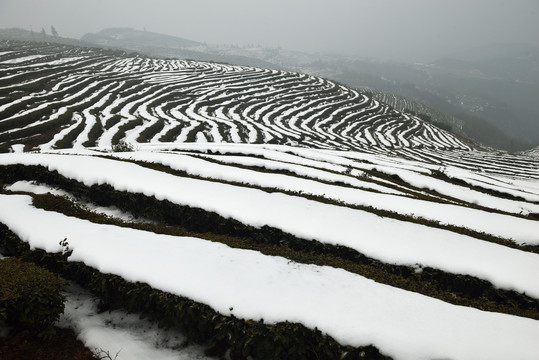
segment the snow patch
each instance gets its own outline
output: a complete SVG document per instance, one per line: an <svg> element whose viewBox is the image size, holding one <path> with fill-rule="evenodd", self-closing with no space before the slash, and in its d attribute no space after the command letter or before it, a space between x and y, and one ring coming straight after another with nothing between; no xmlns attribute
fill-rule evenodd
<svg viewBox="0 0 539 360"><path fill-rule="evenodd" d="M73 329L85 346L95 351L99 350L109 353L113 359L117 353L117 360L196 360L211 359L203 355L203 349L198 346L188 346L184 344L185 338L181 333L170 330L160 329L156 323L142 319L137 315L118 310L110 312L97 312L98 299L78 286L70 283L63 292L66 297L65 310L57 324L60 327Z"/></svg>
<svg viewBox="0 0 539 360"><path fill-rule="evenodd" d="M281 257L266 256L255 251L231 248L222 244L190 237L177 237L106 225L100 225L31 207L29 197L20 195L0 195L0 200L12 211L0 213L0 220L33 248L42 248L49 252L61 250L58 239L67 238L73 251L69 261L82 261L104 273L116 274L129 281L144 281L153 287L207 304L222 314L235 316L241 319L264 320L269 323L284 321L299 322L310 328L316 327L341 343L356 346L373 344L386 354L401 360L446 358L457 359L535 359L539 351L539 321L448 304L422 295L381 284L344 270L325 266L298 264ZM90 321L89 330L80 336L104 342L108 339L116 346L132 341L124 333L106 332L92 333L92 329L102 327ZM146 354L144 345L133 350Z"/></svg>

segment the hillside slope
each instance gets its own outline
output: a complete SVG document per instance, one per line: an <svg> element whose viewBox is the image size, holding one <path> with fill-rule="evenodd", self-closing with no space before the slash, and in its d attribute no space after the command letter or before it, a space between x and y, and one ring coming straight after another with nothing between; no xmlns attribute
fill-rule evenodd
<svg viewBox="0 0 539 360"><path fill-rule="evenodd" d="M5 149L25 138L28 147L53 148L91 146L106 148L123 140L129 143L190 142L216 142L289 144L330 149L367 149L372 147L374 152L403 148L470 149L469 145L450 134L407 114L398 112L356 91L320 78L296 73L200 62L117 56L98 49L60 48L56 45L22 44L4 41L1 52L0 109L3 115L0 124L0 147Z"/></svg>
<svg viewBox="0 0 539 360"><path fill-rule="evenodd" d="M96 293L104 309L122 308L183 332L188 343L200 343L212 357L238 359L508 359L535 359L539 349L539 235L539 159L531 153L517 155L476 149L473 145L410 114L400 112L361 93L324 79L297 73L195 61L155 59L102 49L3 41L0 52L0 256L18 256L46 267ZM121 346L100 339L79 328L81 340L115 353Z"/></svg>

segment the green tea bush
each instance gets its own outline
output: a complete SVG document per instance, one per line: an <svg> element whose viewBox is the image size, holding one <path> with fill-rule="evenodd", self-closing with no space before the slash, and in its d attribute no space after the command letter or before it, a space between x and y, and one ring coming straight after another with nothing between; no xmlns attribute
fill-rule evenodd
<svg viewBox="0 0 539 360"><path fill-rule="evenodd" d="M134 283L112 274L104 274L80 262L67 261L65 254L59 253L48 253L40 249L32 249L0 222L0 247L3 253L15 254L20 257L47 267L90 290L100 298L100 310L109 310L121 307L129 312L139 313L159 322L160 326L175 328L183 333L190 343L203 344L208 347L206 351L209 356L224 357L226 352L230 351L230 358L243 360L253 358L264 360L283 359L312 360L355 359L389 360L372 345L356 347L342 345L326 334L317 329L310 329L298 323L284 322L270 324L263 321L244 320L221 314L206 305L187 298L158 290L145 283Z"/></svg>
<svg viewBox="0 0 539 360"><path fill-rule="evenodd" d="M137 120L132 120L119 126L118 130L114 135L111 140L113 146L119 144L121 139L125 136L127 131L135 128L139 126L143 125L143 120L140 118L135 119ZM129 151L131 150L126 150Z"/></svg>
<svg viewBox="0 0 539 360"><path fill-rule="evenodd" d="M54 334L53 324L63 312L65 299L61 292L64 280L57 275L45 269L31 263L24 262L16 258L7 258L0 260L0 318L13 326L27 328L31 330L39 331L39 336L46 337Z"/></svg>
<svg viewBox="0 0 539 360"><path fill-rule="evenodd" d="M302 239L278 229L267 226L255 228L230 218L225 218L215 213L139 194L117 191L107 184L87 186L39 166L8 165L0 167L0 183L10 184L20 180L33 180L64 189L70 193L102 206L115 205L137 217L152 219L158 224L147 228L145 224L141 229L178 236L196 236L224 243L230 246L255 250L271 256L282 256L297 262L342 268L382 283L427 295L457 305L471 306L480 309L539 319L539 301L524 294L495 288L490 283L474 277L447 273L439 269L423 268L421 272L410 266L388 264L368 257L348 247L327 244L314 240ZM55 196L34 196L34 206L50 211L54 211L100 223L110 223L110 219L97 219L95 214L84 214L85 210ZM3 254L20 256L28 251L18 239L0 223L0 250ZM539 253L539 247L530 245L526 247L478 233L469 232L470 236L535 253ZM47 261L48 256L33 261L71 279L71 273L61 271ZM376 214L401 219L399 214L380 213L374 209L366 209ZM158 171L166 171L165 166L142 164ZM446 227L449 230L466 234L470 229ZM418 217L414 222L436 227L435 223L426 223ZM176 176L185 176L175 171Z"/></svg>

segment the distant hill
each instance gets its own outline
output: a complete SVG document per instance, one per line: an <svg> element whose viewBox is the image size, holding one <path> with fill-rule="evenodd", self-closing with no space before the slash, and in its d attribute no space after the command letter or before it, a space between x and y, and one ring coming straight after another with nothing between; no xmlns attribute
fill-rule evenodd
<svg viewBox="0 0 539 360"><path fill-rule="evenodd" d="M49 42L52 43L63 44L77 46L88 46L93 44L80 40L71 38L67 38L60 36L53 36L49 34L43 34L39 32L30 31L18 28L9 28L7 29L0 29L0 39L5 39L23 41Z"/></svg>
<svg viewBox="0 0 539 360"><path fill-rule="evenodd" d="M174 49L196 48L204 45L198 42L182 38L151 32L137 30L129 28L107 28L95 34L89 33L83 36L80 40L106 46L117 46L127 48L137 48L142 51L147 48L154 48L164 47Z"/></svg>
<svg viewBox="0 0 539 360"><path fill-rule="evenodd" d="M90 33L85 35L81 38L82 41L102 46L132 50L153 56L188 59L204 61L212 61L237 65L252 66L270 68L275 68L276 66L269 62L249 56L234 54L225 54L217 51L203 43L178 37L145 31L128 28L108 28L94 34Z"/></svg>

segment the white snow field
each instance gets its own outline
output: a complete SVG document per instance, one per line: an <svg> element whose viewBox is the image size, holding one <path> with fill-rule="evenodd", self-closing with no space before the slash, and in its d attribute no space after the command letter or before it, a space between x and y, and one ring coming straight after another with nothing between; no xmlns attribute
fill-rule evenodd
<svg viewBox="0 0 539 360"><path fill-rule="evenodd" d="M469 228L478 231L511 239L519 243L539 244L539 222L511 216L471 209L461 206L443 204L420 200L408 197L402 192L398 192L391 188L381 186L363 181L352 182L350 177L326 172L324 178L333 183L343 180L360 187L383 192L381 193L323 183L296 177L279 174L270 174L212 163L192 156L175 153L138 152L136 153L115 153L114 157L164 164L175 170L182 170L194 175L215 179L245 183L253 185L321 196L352 205L363 205L409 215L416 216L446 224ZM469 193L490 199L481 202L493 204L494 209L505 210L512 207L506 204L512 203L517 210L531 212L539 211L539 205L500 199L495 199L460 186L460 199L465 198L464 194ZM424 179L422 183L429 187L433 179L417 174L413 174ZM301 173L301 169L289 163L288 170ZM444 193L444 186L437 185L440 193ZM401 172L401 178L407 178ZM243 164L240 159L238 163Z"/></svg>
<svg viewBox="0 0 539 360"><path fill-rule="evenodd" d="M539 352L539 321L488 312L448 304L441 301L381 284L339 269L294 263L283 258L266 256L254 251L230 248L224 245L193 238L168 236L105 225L99 225L60 214L33 208L29 197L18 195L0 195L0 201L12 211L1 213L0 220L32 246L52 252L62 251L57 239L67 238L73 252L69 260L82 261L104 273L113 273L131 281L143 281L155 288L182 295L209 305L223 314L231 314L244 319L264 320L270 323L288 320L300 322L311 328L317 327L342 343L356 346L374 344L384 353L399 359L430 359L441 358L464 359L505 359L509 358L534 359ZM34 225L28 228L28 221Z"/></svg>
<svg viewBox="0 0 539 360"><path fill-rule="evenodd" d="M61 253L60 240L67 238L73 252L68 259L130 281L140 281L160 290L205 304L223 315L273 324L284 321L295 322L326 333L342 345L363 346L371 344L393 359L539 359L539 159L536 152L509 154L485 150L412 115L398 111L355 90L315 76L267 69L174 59L155 59L118 51L0 40L0 221L33 248ZM122 312L96 313L94 301L84 290L70 287L66 311L59 325L72 327L87 346L119 354L117 359L205 359L202 347L177 348L185 337L155 329L154 325ZM132 209L81 195L91 186L108 185L118 192L143 202L145 196L172 203L189 209L188 215L214 213L254 228L265 237L266 225L294 236L303 248L299 250L277 239L280 257L225 245L212 235L237 236L184 228L192 237L169 236L141 230L184 226ZM92 215L96 223L35 207L32 201L70 201ZM454 288L455 284L483 284L488 289L478 296ZM124 223L125 227L99 224L97 212ZM82 184L77 189L55 182L55 173ZM339 255L344 246L344 254L358 252L376 265ZM35 164L43 167L43 178L35 173ZM320 255L312 249L323 243ZM411 273L408 277L397 272L403 269Z"/></svg>
<svg viewBox="0 0 539 360"><path fill-rule="evenodd" d="M369 256L388 263L429 266L453 273L472 275L489 281L501 288L519 291L539 299L539 284L535 274L539 273L539 255L513 249L444 230L381 217L367 212L323 203L280 193L273 193L216 182L181 177L145 168L135 164L90 156L83 156L23 153L19 154L0 154L0 164L42 165L67 177L82 182L87 186L107 184L120 191L126 191L168 200L174 203L196 207L215 212L226 218L231 217L243 223L257 227L268 225L305 239L315 239L325 243L347 246ZM531 227L537 223L530 220ZM500 259L504 259L504 263L500 265Z"/></svg>
<svg viewBox="0 0 539 360"><path fill-rule="evenodd" d="M83 343L88 347L97 351L102 350L108 352L113 359L117 355L118 360L126 359L133 360L194 360L213 359L203 355L203 350L198 346L187 346L183 344L185 337L180 333L171 330L161 329L156 324L144 319L135 314L129 314L120 310L108 312L98 312L97 307L98 299L87 291L73 284L69 284L63 292L66 297L65 310L58 323L59 327L74 329Z"/></svg>

